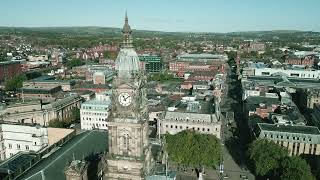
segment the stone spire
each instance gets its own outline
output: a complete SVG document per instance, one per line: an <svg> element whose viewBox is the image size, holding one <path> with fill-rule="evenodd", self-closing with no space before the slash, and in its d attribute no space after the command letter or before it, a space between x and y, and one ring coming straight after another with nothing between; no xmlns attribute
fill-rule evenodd
<svg viewBox="0 0 320 180"><path fill-rule="evenodd" d="M125 23L122 30L123 35L123 39L122 48L131 48L133 47L132 42L132 37L131 35L132 31L130 26L128 22L128 20L127 11L125 14Z"/></svg>

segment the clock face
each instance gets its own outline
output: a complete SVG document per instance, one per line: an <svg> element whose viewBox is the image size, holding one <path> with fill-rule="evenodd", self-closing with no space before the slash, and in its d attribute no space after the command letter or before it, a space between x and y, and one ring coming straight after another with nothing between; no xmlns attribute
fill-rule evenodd
<svg viewBox="0 0 320 180"><path fill-rule="evenodd" d="M129 106L131 104L132 100L132 98L130 94L125 92L124 93L120 93L118 97L118 99L119 103L123 106Z"/></svg>

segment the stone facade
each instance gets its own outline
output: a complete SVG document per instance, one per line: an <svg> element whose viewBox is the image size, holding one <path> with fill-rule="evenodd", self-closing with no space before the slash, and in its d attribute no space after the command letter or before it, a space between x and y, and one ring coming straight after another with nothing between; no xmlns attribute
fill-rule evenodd
<svg viewBox="0 0 320 180"><path fill-rule="evenodd" d="M315 104L319 104L320 102L320 92L318 91L312 91L308 93L307 94L307 108L313 109L314 105Z"/></svg>
<svg viewBox="0 0 320 180"><path fill-rule="evenodd" d="M146 92L145 88L146 78L143 73L139 68L139 60L137 55L133 48L132 44L131 29L128 23L127 15L125 19L125 24L123 28L123 40L122 47L116 61L116 65L117 75L113 82L112 103L110 117L110 121L108 124L109 137L108 135L108 151L107 162L108 166L105 178L109 180L125 179L138 180L143 179L147 173L148 175L150 159L150 151L148 137L148 116Z"/></svg>
<svg viewBox="0 0 320 180"><path fill-rule="evenodd" d="M75 160L71 162L70 163L65 169L65 172L66 180L88 180L88 163L84 161L76 160Z"/></svg>
<svg viewBox="0 0 320 180"><path fill-rule="evenodd" d="M178 112L166 112L163 119L161 120L160 125L160 132L157 133L164 134L168 133L173 134L175 134L184 130L192 130L197 131L204 134L210 134L214 135L218 138L222 137L221 136L221 122L217 120L215 114L200 114L196 113Z"/></svg>
<svg viewBox="0 0 320 180"><path fill-rule="evenodd" d="M258 123L258 128L256 132L256 136L261 139L267 139L273 141L281 146L286 148L290 155L310 154L313 155L320 155L320 132L318 128L313 126L302 126L292 125L294 126L288 125L274 124Z"/></svg>
<svg viewBox="0 0 320 180"><path fill-rule="evenodd" d="M73 95L62 99L60 99L54 102L47 104L43 104L39 101L37 101L26 103L17 104L10 106L4 106L2 110L0 110L0 119L6 121L10 122L23 123L29 123L33 124L34 123L39 124L43 126L47 126L50 120L57 119L62 120L66 118L71 117L71 113L73 108L79 108L82 102L82 98L77 95Z"/></svg>

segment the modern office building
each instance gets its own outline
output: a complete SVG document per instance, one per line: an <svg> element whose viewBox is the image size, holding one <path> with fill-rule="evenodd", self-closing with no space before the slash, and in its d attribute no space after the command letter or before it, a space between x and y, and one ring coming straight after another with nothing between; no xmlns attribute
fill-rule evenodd
<svg viewBox="0 0 320 180"><path fill-rule="evenodd" d="M103 94L97 94L95 99L84 102L81 106L80 113L81 125L81 129L88 130L96 129L100 129L107 130L108 128L108 123L107 121L110 113L111 105L111 100L109 95L107 94L101 93Z"/></svg>
<svg viewBox="0 0 320 180"><path fill-rule="evenodd" d="M163 70L163 64L161 56L156 55L142 54L144 55L139 55L140 65L141 65L141 69L146 71L147 72L159 72Z"/></svg>

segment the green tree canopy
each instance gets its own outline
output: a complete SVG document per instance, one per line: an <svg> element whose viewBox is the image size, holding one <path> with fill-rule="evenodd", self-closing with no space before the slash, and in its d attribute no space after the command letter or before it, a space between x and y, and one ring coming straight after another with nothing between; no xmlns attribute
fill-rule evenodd
<svg viewBox="0 0 320 180"><path fill-rule="evenodd" d="M79 108L75 108L77 107L73 108L71 114L72 112L72 121L77 122L77 123L80 122L80 112Z"/></svg>
<svg viewBox="0 0 320 180"><path fill-rule="evenodd" d="M255 141L250 145L249 150L249 159L253 162L256 174L262 176L266 178L274 179L289 180L313 180L314 178L311 173L310 167L305 160L298 156L294 156L290 157L287 150L272 141L264 139L260 139Z"/></svg>
<svg viewBox="0 0 320 180"><path fill-rule="evenodd" d="M69 68L72 68L78 66L84 65L85 63L79 59L72 59L66 62L66 66Z"/></svg>
<svg viewBox="0 0 320 180"><path fill-rule="evenodd" d="M12 78L11 79L7 79L5 82L5 90L10 91L14 91L22 87L23 83L23 81L27 80L26 76L24 75L17 75Z"/></svg>
<svg viewBox="0 0 320 180"><path fill-rule="evenodd" d="M106 59L110 59L115 60L117 57L117 52L111 51L104 51L103 53L103 57Z"/></svg>
<svg viewBox="0 0 320 180"><path fill-rule="evenodd" d="M168 153L170 160L174 161L182 165L189 166L201 167L205 166L209 167L213 167L219 163L221 152L221 147L219 139L216 136L208 134L201 134L195 131L187 130L189 131L183 131L178 133L174 135L166 134L166 145Z"/></svg>
<svg viewBox="0 0 320 180"><path fill-rule="evenodd" d="M281 165L281 177L280 175L281 180L294 180L292 179L299 180L313 180L314 178L311 173L310 167L305 160L298 156L294 156L290 157L287 157L282 160Z"/></svg>
<svg viewBox="0 0 320 180"><path fill-rule="evenodd" d="M257 175L265 176L266 175L270 175L274 174L276 169L280 168L280 160L287 156L288 152L283 148L279 146L273 142L263 139L259 140L257 140L252 143L249 148L249 159L253 161L255 169Z"/></svg>
<svg viewBox="0 0 320 180"><path fill-rule="evenodd" d="M170 74L165 72L163 73L155 73L149 76L149 81L158 81L162 82L169 81L178 81L181 79L176 78L175 79L173 74Z"/></svg>

